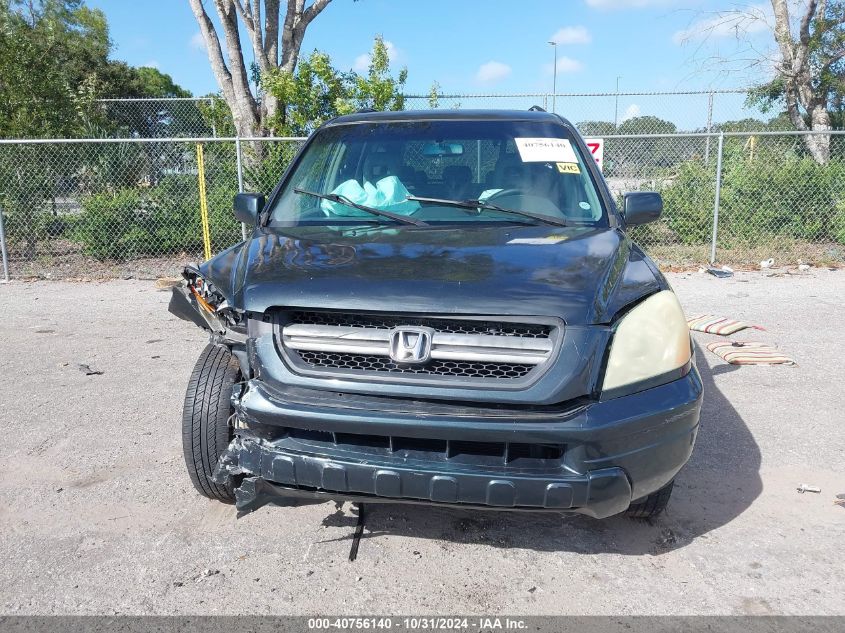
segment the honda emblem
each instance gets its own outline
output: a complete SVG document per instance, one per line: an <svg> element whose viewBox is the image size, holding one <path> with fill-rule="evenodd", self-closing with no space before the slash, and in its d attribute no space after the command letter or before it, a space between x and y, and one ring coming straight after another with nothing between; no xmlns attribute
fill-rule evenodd
<svg viewBox="0 0 845 633"><path fill-rule="evenodd" d="M391 359L398 364L422 364L430 361L433 335L433 330L429 328L408 326L394 328L390 333L390 339L389 354Z"/></svg>

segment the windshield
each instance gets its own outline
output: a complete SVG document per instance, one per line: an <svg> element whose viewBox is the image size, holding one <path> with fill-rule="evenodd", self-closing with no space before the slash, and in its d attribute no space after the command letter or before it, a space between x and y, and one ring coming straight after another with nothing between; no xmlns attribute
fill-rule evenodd
<svg viewBox="0 0 845 633"><path fill-rule="evenodd" d="M271 208L270 222L273 226L379 224L400 224L403 217L413 221L406 224L500 223L606 225L606 215L581 151L567 128L550 122L441 120L429 121L366 123L331 126L316 132Z"/></svg>

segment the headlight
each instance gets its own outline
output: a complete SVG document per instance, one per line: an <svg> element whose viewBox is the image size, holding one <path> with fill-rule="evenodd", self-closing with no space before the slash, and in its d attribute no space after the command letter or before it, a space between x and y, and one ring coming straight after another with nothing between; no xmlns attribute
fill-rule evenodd
<svg viewBox="0 0 845 633"><path fill-rule="evenodd" d="M673 292L667 290L658 293L643 301L621 319L613 336L602 389L604 396L608 391L623 388L622 392L632 392L631 386L641 383L644 389L681 377L677 371L686 366L691 360L691 344L688 326L679 303ZM662 383L660 377L666 378Z"/></svg>

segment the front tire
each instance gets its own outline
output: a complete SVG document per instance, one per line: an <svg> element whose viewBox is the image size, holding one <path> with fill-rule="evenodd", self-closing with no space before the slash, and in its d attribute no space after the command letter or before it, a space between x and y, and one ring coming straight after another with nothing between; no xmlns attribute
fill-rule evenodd
<svg viewBox="0 0 845 633"><path fill-rule="evenodd" d="M203 351L192 372L185 397L182 420L183 454L189 475L196 490L205 497L228 503L234 503L234 483L230 475L222 486L212 480L212 475L220 457L227 447L233 435L229 420L233 412L231 400L233 386L240 378L239 366L236 359L226 347L210 344Z"/></svg>
<svg viewBox="0 0 845 633"><path fill-rule="evenodd" d="M665 511L672 493L674 485L674 479L662 488L647 496L632 503L626 512L626 516L637 519L650 519L655 517Z"/></svg>

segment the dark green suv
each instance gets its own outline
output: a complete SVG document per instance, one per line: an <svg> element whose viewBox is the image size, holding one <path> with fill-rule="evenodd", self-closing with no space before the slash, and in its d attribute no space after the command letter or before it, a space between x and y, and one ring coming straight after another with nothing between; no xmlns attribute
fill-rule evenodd
<svg viewBox="0 0 845 633"><path fill-rule="evenodd" d="M676 475L690 456L699 425L702 385L694 365L689 333L678 301L656 266L628 236L628 227L658 219L663 205L657 193L630 193L618 209L584 143L571 124L556 115L534 111L437 111L421 113L361 113L331 120L311 136L270 196L238 194L234 214L252 228L249 238L185 273L185 283L174 291L170 311L210 331L210 341L191 376L183 416L185 457L191 478L202 495L237 504L241 512L293 498L445 504L483 509L574 511L601 518L625 511L644 518L665 508Z"/></svg>

